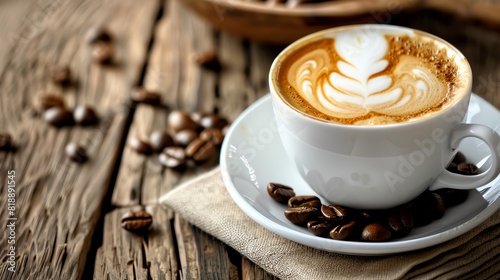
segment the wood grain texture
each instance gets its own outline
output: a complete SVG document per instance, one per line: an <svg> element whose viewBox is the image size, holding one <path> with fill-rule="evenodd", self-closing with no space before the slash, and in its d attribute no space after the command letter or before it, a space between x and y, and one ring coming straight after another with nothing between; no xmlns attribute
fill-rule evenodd
<svg viewBox="0 0 500 280"><path fill-rule="evenodd" d="M0 152L0 178L4 179L8 170L16 170L16 256L17 271L14 275L8 271L6 234L0 235L0 279L80 279L91 246L98 246L92 275L98 279L276 279L221 242L190 224L177 214L156 204L160 196L184 182L212 168L218 159L182 173L163 168L155 155L148 157L136 154L127 145L121 150L121 143L134 137L147 138L153 130L167 128L167 116L172 109L221 113L232 121L249 105L268 92L267 75L273 59L283 47L256 43L214 29L174 0L122 1L25 0L0 2L0 35L7 35L8 42L0 44L0 130L12 133L17 149L15 153ZM449 15L426 11L407 15L390 14L383 18L387 22L421 29L437 35L456 45L470 61L474 74L473 91L500 109L500 33ZM41 91L54 93L63 97L69 109L82 103L94 106L101 118L100 124L93 127L52 128L44 122L36 105L36 95ZM116 49L115 64L104 67L90 62L90 48L83 37L91 27L101 25L109 29L114 36L113 44ZM123 214L142 205L154 216L152 230L144 237L128 233L119 226ZM128 104L129 93L136 84L161 93L164 107ZM56 65L70 65L75 83L65 89L50 82L50 69ZM78 142L87 149L90 160L82 165L70 162L63 153L68 142ZM224 66L219 73L203 69L196 62L196 54L215 52ZM492 277L498 273L498 264L471 273L471 277ZM92 236L100 219L104 219L103 244L93 243ZM117 208L108 213L100 213L109 188L113 189L111 204ZM115 186L109 185L120 156L121 160ZM0 189L0 205L6 205L6 188ZM7 217L6 207L1 207L0 217ZM492 1L483 0L476 3L485 6ZM133 122L127 123L132 112ZM161 20L155 21L162 10ZM152 36L154 44L148 48Z"/></svg>
<svg viewBox="0 0 500 280"><path fill-rule="evenodd" d="M176 249L173 237L173 230L171 226L172 213L168 211L160 206L156 205L144 209L153 216L153 223L147 235L140 235L126 231L120 226L122 216L131 211L136 211L142 209L140 206L123 208L118 209L106 214L104 229L103 246L98 249L94 274L94 279L177 279L179 271L176 255Z"/></svg>
<svg viewBox="0 0 500 280"><path fill-rule="evenodd" d="M193 16L176 1L166 1L164 11L155 31L154 40L144 79L144 87L162 94L163 106L157 107L141 104L137 105L128 136L128 143L134 136L146 140L152 131L159 129L168 129L167 122L168 115L174 108L188 111L217 112L232 121L250 104L268 92L267 75L270 64L279 49L251 43L227 34L219 34L204 22ZM163 194L187 180L212 168L217 163L217 159L195 168L191 168L184 172L179 172L164 168L159 163L157 155L144 156L125 146L116 185L112 197L112 205L119 207L127 207L133 205L155 205ZM176 238L180 265L180 275L186 279L222 279L238 277L238 268L230 263L227 258L229 252L224 244L209 237L180 218L176 216L174 229ZM200 67L196 61L196 56L205 53L217 53L223 67L220 72L214 72ZM248 266L255 270L255 265L248 261ZM104 248L102 254L110 254Z"/></svg>
<svg viewBox="0 0 500 280"><path fill-rule="evenodd" d="M77 279L81 276L92 236L96 224L100 217L101 206L106 192L126 126L126 119L129 109L125 103L130 87L139 81L158 7L158 0L140 4L136 1L108 1L104 4L100 1L37 1L38 8L28 10L28 19L31 13L43 13L43 21L31 37L17 42L2 70L0 85L0 130L11 132L17 149L17 153L0 153L0 173L3 179L8 170L16 170L16 200L17 210L16 243L17 267L15 275L9 272L5 260L0 265L0 279ZM69 109L79 104L88 104L95 107L101 119L100 125L93 127L70 127L58 129L51 127L43 120L35 104L36 96L41 91L48 91L63 96ZM108 68L97 65L89 60L90 49L83 35L95 24L103 24L115 35L116 63ZM60 88L50 82L50 69L59 64L69 65L73 72L75 83L67 88ZM82 165L71 162L64 156L64 146L70 142L77 142L87 149L90 160ZM6 256L7 236L2 234L0 238L0 255ZM0 193L0 205L6 205L6 188L1 188ZM32 22L22 21L20 30L27 29ZM0 209L0 217L7 217L6 206Z"/></svg>

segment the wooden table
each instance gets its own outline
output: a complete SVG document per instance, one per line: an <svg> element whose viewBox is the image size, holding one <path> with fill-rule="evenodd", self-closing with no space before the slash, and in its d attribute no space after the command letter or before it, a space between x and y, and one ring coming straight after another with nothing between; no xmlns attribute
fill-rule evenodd
<svg viewBox="0 0 500 280"><path fill-rule="evenodd" d="M181 173L163 168L155 156L146 157L133 152L126 143L132 136L147 137L152 130L166 127L167 115L172 108L193 111L218 112L232 121L250 104L268 92L267 73L273 59L282 47L257 43L214 30L176 1L151 0L147 1L125 0L118 1L38 0L8 1L0 1L0 110L0 131L7 131L13 136L17 152L0 152L1 204L0 217L7 224L7 175L9 170L15 170L16 206L15 237L16 273L9 271L7 234L0 235L0 279L204 279L268 279L275 278L229 247L188 223L175 213L158 205L159 197L181 183L213 167L209 164ZM455 44L470 61L474 74L474 91L500 109L500 51L500 33L481 24L470 22L432 11L421 11L408 14L393 14L384 20L429 31ZM57 129L48 125L42 118L35 104L36 96L41 90L63 95L68 107L86 103L95 107L101 117L100 125L93 127L70 127ZM89 59L90 49L84 35L93 26L103 25L114 35L115 63L110 66L97 65ZM121 215L142 205L153 215L154 223L147 236L134 235L122 229L120 223ZM130 90L139 85L160 92L168 108L130 104L129 99ZM70 65L76 83L65 89L52 84L48 74L54 65ZM78 142L86 147L91 160L81 165L69 161L64 154L64 146L70 142ZM195 55L203 52L217 52L223 67L222 71L214 72L202 68L195 62Z"/></svg>

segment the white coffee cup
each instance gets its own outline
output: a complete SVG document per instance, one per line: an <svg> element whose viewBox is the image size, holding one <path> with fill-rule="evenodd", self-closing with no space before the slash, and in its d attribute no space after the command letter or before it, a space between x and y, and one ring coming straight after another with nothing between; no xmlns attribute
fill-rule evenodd
<svg viewBox="0 0 500 280"><path fill-rule="evenodd" d="M270 69L269 82L279 134L286 152L300 174L316 193L332 203L360 209L380 209L393 207L410 201L429 188L433 190L442 188L473 189L486 184L498 176L500 172L499 160L500 156L500 137L491 128L481 125L464 123L471 94L472 75L470 67L465 58L455 47L441 39L427 33L428 39L438 41L458 58L463 59L466 65L463 73L467 78L462 97L449 107L431 116L415 121L383 125L353 125L336 123L322 120L310 116L288 104L279 93L277 74L279 64L287 59L291 52L315 39L325 37L334 37L339 31L375 28L392 32L413 30L402 27L379 25L358 25L328 29L309 35L291 44L278 55ZM468 137L479 138L489 146L491 153L489 168L478 175L469 176L452 173L446 170L461 140Z"/></svg>

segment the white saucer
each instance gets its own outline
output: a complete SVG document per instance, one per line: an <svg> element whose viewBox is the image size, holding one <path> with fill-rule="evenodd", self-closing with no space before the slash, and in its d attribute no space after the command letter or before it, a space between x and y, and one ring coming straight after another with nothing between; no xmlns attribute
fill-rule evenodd
<svg viewBox="0 0 500 280"><path fill-rule="evenodd" d="M284 151L275 124L270 94L256 102L240 115L229 130L222 147L221 164L223 179L229 194L242 211L255 221L272 232L299 243L325 251L356 255L387 255L415 250L435 245L456 237L470 230L485 220L500 208L500 175L491 183L470 192L469 198L460 205L447 209L444 217L426 226L414 228L408 236L388 242L376 243L340 241L314 236L305 228L294 225L284 217L285 206L277 203L268 196L266 187L269 182L277 182L291 186L298 195L315 194L295 170ZM470 104L467 122L485 124L500 132L500 112L489 103L473 94ZM466 155L468 160L481 166L489 164L489 151L486 145L476 139L465 139L459 149Z"/></svg>

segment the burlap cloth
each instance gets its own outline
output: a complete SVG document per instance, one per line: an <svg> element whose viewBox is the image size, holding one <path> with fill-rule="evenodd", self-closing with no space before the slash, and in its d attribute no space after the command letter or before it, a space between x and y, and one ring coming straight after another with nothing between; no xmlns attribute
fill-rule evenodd
<svg viewBox="0 0 500 280"><path fill-rule="evenodd" d="M227 244L270 273L282 279L434 279L500 279L500 211L472 230L450 241L425 249L391 256L375 257L352 256L321 251L291 241L273 233L256 223L240 210L226 191L219 167L180 186L161 197L161 203L173 209L188 221Z"/></svg>

